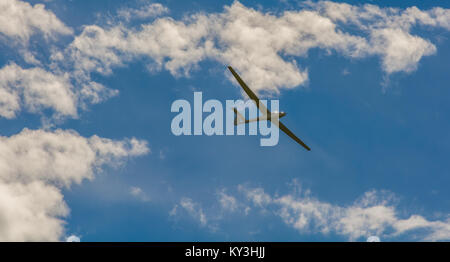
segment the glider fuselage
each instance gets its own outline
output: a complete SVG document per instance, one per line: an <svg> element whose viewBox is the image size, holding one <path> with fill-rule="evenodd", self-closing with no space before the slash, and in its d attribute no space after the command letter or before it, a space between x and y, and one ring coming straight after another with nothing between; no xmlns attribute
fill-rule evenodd
<svg viewBox="0 0 450 262"><path fill-rule="evenodd" d="M273 112L269 115L266 115L268 114L262 116L247 120L245 120L245 123L255 122L260 121L269 120L273 119L278 118L278 119L283 117L287 114L284 112Z"/></svg>

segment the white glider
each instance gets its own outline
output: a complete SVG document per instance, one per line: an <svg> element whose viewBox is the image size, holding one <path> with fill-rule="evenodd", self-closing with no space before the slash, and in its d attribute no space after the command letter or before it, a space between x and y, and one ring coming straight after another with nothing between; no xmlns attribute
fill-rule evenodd
<svg viewBox="0 0 450 262"><path fill-rule="evenodd" d="M310 151L311 149L282 123L278 119L286 115L286 112L272 112L262 103L261 103L259 99L234 70L230 65L228 68L246 93L255 103L258 109L262 112L263 116L248 120L238 112L236 108L233 108L235 115L235 119L234 124L237 125L243 123L247 123L256 121L267 120L271 121L272 123L276 125L284 132L290 137L302 146L307 150ZM276 122L271 120L276 119Z"/></svg>

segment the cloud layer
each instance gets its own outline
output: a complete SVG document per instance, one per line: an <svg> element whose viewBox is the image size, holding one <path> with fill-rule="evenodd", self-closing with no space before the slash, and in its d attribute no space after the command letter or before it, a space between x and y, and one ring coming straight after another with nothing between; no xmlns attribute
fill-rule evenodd
<svg viewBox="0 0 450 262"><path fill-rule="evenodd" d="M41 113L42 109L53 109L55 117L77 117L79 109L86 109L89 104L98 103L118 94L118 90L112 90L91 79L91 73L110 75L115 67L123 66L137 59L145 60L150 71L167 70L175 76L188 76L191 71L199 67L201 61L211 60L226 65L233 65L252 88L258 92L278 93L283 88L289 89L304 85L309 81L308 70L301 62L311 49L321 49L327 54L336 54L352 59L361 59L374 56L380 58L382 70L387 74L415 71L423 57L435 54L438 49L431 41L410 32L415 26L425 30L436 28L450 30L450 10L437 7L424 11L414 7L404 9L394 8L381 8L375 5L354 5L324 1L316 3L306 2L296 10L274 13L259 11L247 7L236 1L219 13L195 13L178 20L166 15L169 11L165 6L155 3L143 5L137 8L120 8L115 19L105 21L104 25L86 25L70 44L62 49L52 48L48 64L44 64L35 57L32 48L20 51L24 60L36 67L28 68L11 63L1 68L0 91L0 117L13 118L24 108L30 112ZM23 18L17 21L18 26L0 30L4 35L21 39L26 42L30 35L38 33L46 36L72 33L69 28L41 5L34 5L14 0L4 0L2 4L19 12ZM141 24L136 25L128 22L132 19L140 19ZM13 22L20 15L14 15Z"/></svg>

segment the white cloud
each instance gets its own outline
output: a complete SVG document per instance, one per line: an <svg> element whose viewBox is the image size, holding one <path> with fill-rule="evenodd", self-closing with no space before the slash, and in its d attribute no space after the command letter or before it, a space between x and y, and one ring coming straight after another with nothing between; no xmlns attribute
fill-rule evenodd
<svg viewBox="0 0 450 262"><path fill-rule="evenodd" d="M40 67L27 68L23 68L14 63L11 63L0 69L0 117L4 117L9 119L15 118L20 111L24 108L29 112L36 113L40 113L45 109L51 109L55 112L55 117L70 117L75 118L78 116L77 107L86 107L86 104L92 104L99 103L112 96L117 95L118 91L105 88L103 85L92 81L79 83L74 87L69 73L54 73L46 70Z"/></svg>
<svg viewBox="0 0 450 262"><path fill-rule="evenodd" d="M397 208L393 203L396 198L390 193L386 192L371 191L367 192L359 199L352 204L347 206L341 206L321 201L313 197L308 193L297 192L280 196L271 196L264 192L263 188L251 188L240 186L239 191L243 192L247 199L256 207L263 208L271 211L282 219L285 223L302 232L318 232L325 234L332 232L347 236L351 240L356 240L362 237L366 238L373 235L382 236L385 238L394 238L407 233L415 233L420 240L431 241L450 240L450 219L432 221L428 220L422 216L414 214L406 218L401 218L398 213ZM425 232L417 233L417 230L424 230Z"/></svg>
<svg viewBox="0 0 450 262"><path fill-rule="evenodd" d="M80 184L84 179L93 179L95 173L100 172L105 165L116 166L128 157L138 156L147 153L146 142L134 139L118 141L93 136L89 138L82 137L74 131L65 131L61 130L49 131L24 129L21 133L8 137L0 137L0 241L59 241L64 234L64 217L68 216L69 210L61 192L61 187L69 188L72 183Z"/></svg>
<svg viewBox="0 0 450 262"><path fill-rule="evenodd" d="M36 4L33 6L26 2L15 0L0 0L0 33L6 36L14 39L18 39L24 42L27 42L31 35L35 34L37 31L43 34L46 38L53 37L57 34L71 34L72 30L56 17L54 13L46 9L43 4Z"/></svg>
<svg viewBox="0 0 450 262"><path fill-rule="evenodd" d="M374 52L378 53L383 57L382 60L384 70L388 73L392 73L401 71L410 72L416 70L418 63L423 56L428 56L434 54L436 51L436 47L428 41L416 36L413 36L406 32L400 29L394 29L389 28L383 29L372 30L371 35L371 39L374 46Z"/></svg>
<svg viewBox="0 0 450 262"><path fill-rule="evenodd" d="M283 222L302 233L327 235L336 234L348 237L350 241L361 240L366 240L372 236L389 240L394 240L400 237L423 241L444 241L450 239L450 216L434 220L429 220L422 215L408 213L404 210L399 211L398 200L394 194L386 191L369 191L352 203L345 205L338 205L315 198L308 189L302 189L300 183L293 181L293 190L286 194L280 194L271 195L262 188L258 187L254 188L242 185L237 186L237 194L226 194L224 189L219 191L218 203L204 209L196 202L189 198L183 198L180 205L187 211L189 215L199 221L203 225L214 223L214 229L218 229L222 220L230 218L225 214L233 214L235 219L238 215L249 216L249 210L261 211L259 215L267 216L272 215L281 218ZM171 217L178 214L178 204L170 212ZM208 221L204 215L208 213Z"/></svg>
<svg viewBox="0 0 450 262"><path fill-rule="evenodd" d="M60 218L67 216L69 212L68 208L59 189L42 181L36 181L28 183L14 182L8 182L0 181L0 241L58 241L63 234L64 230L64 221ZM6 167L2 166L2 170Z"/></svg>
<svg viewBox="0 0 450 262"><path fill-rule="evenodd" d="M68 79L68 75L56 75L37 67L28 69L24 69L13 63L0 68L0 92L2 95L0 99L0 116L7 118L14 118L20 109L22 104L30 112L39 112L43 109L48 108L52 108L58 114L76 117L77 113L76 105L77 103L73 88Z"/></svg>
<svg viewBox="0 0 450 262"><path fill-rule="evenodd" d="M280 18L255 11L247 8L237 2L220 14L196 14L182 21L177 21L166 17L158 19L152 23L143 25L140 31L129 29L121 25L108 28L104 28L94 25L86 26L80 36L76 37L70 47L69 52L75 64L75 68L86 73L93 71L110 75L112 67L121 65L137 56L150 56L155 63L150 67L158 69L163 67L168 70L174 75L186 74L201 61L209 58L234 65L240 70L246 79L257 90L266 89L277 91L280 86L292 88L307 81L307 70L300 70L293 60L286 62L281 56L281 52L290 55L305 55L308 49L320 45L326 48L336 47L352 55L357 55L359 46L366 44L363 38L348 35L337 32L330 20L311 12L301 12L297 14L288 13ZM306 41L302 38L309 38L313 40ZM305 23L306 27L297 26Z"/></svg>
<svg viewBox="0 0 450 262"><path fill-rule="evenodd" d="M443 241L450 240L450 215L441 219L429 220L422 215L408 213L405 209L400 211L398 205L399 201L394 194L386 191L378 191L374 190L366 192L351 204L339 205L320 200L312 196L311 190L303 189L298 181L294 180L292 184L293 190L286 194L270 194L260 187L253 188L246 185L237 185L237 193L233 194L224 192L232 190L223 189L219 190L216 204L202 209L204 203L196 202L190 198L183 197L179 203L170 212L170 216L182 215L179 211L181 206L188 214L202 225L216 232L220 227L220 222L230 218L227 214L233 215L235 220L240 215L248 216L250 210L259 211L258 214L266 216L273 215L280 218L286 224L303 234L321 234L325 235L334 234L342 235L353 241L367 240L371 236L381 237L388 240L394 240L400 237L423 241Z"/></svg>
<svg viewBox="0 0 450 262"><path fill-rule="evenodd" d="M73 60L74 66L82 76L94 71L104 74L110 74L113 67L120 66L137 57L148 57L152 62L147 66L152 70L166 69L176 76L189 74L189 71L197 67L199 62L208 59L232 65L238 69L246 81L257 91L278 92L280 88L293 88L308 82L308 71L297 64L294 58L306 56L311 48L319 48L330 52L334 51L349 58L362 58L370 56L380 56L382 60L382 69L388 74L399 72L410 72L415 70L422 57L436 53L436 48L430 41L410 33L411 26L424 25L428 27L438 27L450 30L450 13L448 9L436 8L424 12L414 7L406 9L383 8L373 5L355 6L330 2L309 3L298 11L289 11L279 14L264 13L244 6L237 1L220 13L195 13L180 20L175 20L169 17L161 17L136 29L127 27L122 24L103 27L92 25L86 26L81 34L77 36L65 54ZM348 26L355 25L358 30ZM347 33L348 28L353 30Z"/></svg>
<svg viewBox="0 0 450 262"><path fill-rule="evenodd" d="M179 72L182 67L186 72L195 63L205 58L205 47L199 46L207 44L202 42L202 38L206 35L207 25L203 19L196 20L192 24L186 25L182 22L167 18L162 18L157 20L152 24L142 25L142 30L135 32L122 26L117 26L110 28L103 28L96 25L86 26L81 34L74 39L69 49L69 55L73 61L75 70L81 75L85 75L92 71L104 74L111 74L111 67L123 65L126 62L140 55L150 56L155 61L155 66L159 67L163 66L176 76Z"/></svg>

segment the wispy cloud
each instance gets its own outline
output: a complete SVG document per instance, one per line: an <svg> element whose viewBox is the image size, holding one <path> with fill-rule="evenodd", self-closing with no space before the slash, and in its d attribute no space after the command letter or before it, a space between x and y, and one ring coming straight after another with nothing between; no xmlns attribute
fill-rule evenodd
<svg viewBox="0 0 450 262"><path fill-rule="evenodd" d="M408 237L412 240L433 241L450 240L450 221L448 217L441 220L429 220L419 214L412 214L405 216L401 216L398 210L398 199L392 192L371 190L365 193L351 204L342 206L320 200L314 197L310 191L301 188L299 183L295 181L293 190L287 194L277 195L268 194L262 187L251 187L240 184L234 194L223 194L217 199L222 212L233 213L234 217L224 216L213 216L210 220L216 222L216 227L220 227L221 222L226 217L228 223L233 219L239 219L239 215L249 215L247 209L260 210L259 215L279 217L285 224L302 233L327 235L331 233L346 236L350 241L365 240L372 236L390 240L394 240L399 237ZM193 217L199 218L198 210L193 206L200 206L201 202L194 205L193 200L189 199L186 205ZM219 212L213 205L212 207L200 210L202 214L213 214Z"/></svg>
<svg viewBox="0 0 450 262"><path fill-rule="evenodd" d="M356 240L362 237L368 237L372 235L376 235L394 239L396 237L420 229L426 230L426 233L419 237L419 240L433 241L450 239L450 220L446 219L442 221L430 221L419 215L414 214L404 218L399 217L397 209L394 203L395 196L391 193L384 191L370 191L366 193L352 204L348 206L341 206L321 201L307 194L287 194L280 196L270 196L264 192L263 188L248 188L243 191L247 193L247 198L257 206L261 206L271 210L287 224L302 232L319 232L325 234L332 232L348 236L350 240ZM264 202L259 201L265 198Z"/></svg>

